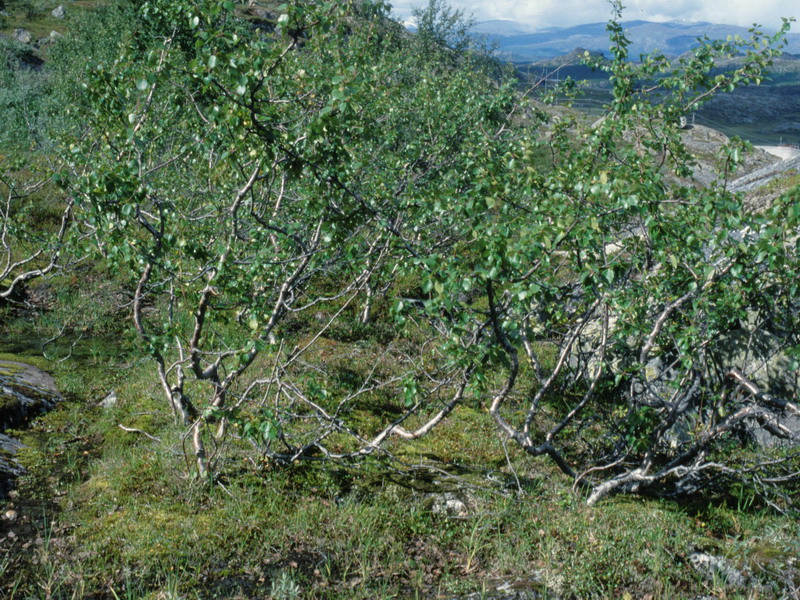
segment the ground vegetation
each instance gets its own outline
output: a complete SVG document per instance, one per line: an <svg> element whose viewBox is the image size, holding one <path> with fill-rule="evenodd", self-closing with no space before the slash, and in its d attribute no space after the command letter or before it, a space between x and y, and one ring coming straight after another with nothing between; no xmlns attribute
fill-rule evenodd
<svg viewBox="0 0 800 600"><path fill-rule="evenodd" d="M273 13L223 2L155 1L109 7L97 17L109 26L92 31L86 20L53 46L47 78L38 78L7 61L0 76L13 84L1 100L23 118L1 150L17 158L5 170L3 322L9 337L37 336L29 348L51 358L68 402L26 435L21 460L31 469L16 496L28 508L42 501L51 524L27 511L19 525L40 550L0 556L8 593L46 596L180 594L360 597L449 593L515 582L529 591L579 597L624 593L667 598L704 588L733 589L678 565L710 563L697 552L720 544L740 558L744 589L797 593L797 566L791 561L798 480L798 190L792 186L755 212L729 187L747 145L735 140L720 146L716 172L708 185L691 184L697 159L683 141L680 117L718 92L762 80L787 30L741 42L710 42L675 63L659 55L631 64L618 3L609 26L613 59L594 65L609 72L614 94L603 119L589 125L569 110L549 111L536 89L521 94L515 76L471 37L461 15L438 1L419 13L415 36L388 19L388 6L378 2L291 3ZM714 71L717 62L736 53L744 56L730 72ZM753 535L767 526L776 534L768 544ZM91 58L76 69L68 59L78 51ZM625 518L642 525L642 536L620 525ZM633 547L649 558L627 563ZM12 566L36 578L13 577ZM336 533L356 528L356 540Z"/></svg>

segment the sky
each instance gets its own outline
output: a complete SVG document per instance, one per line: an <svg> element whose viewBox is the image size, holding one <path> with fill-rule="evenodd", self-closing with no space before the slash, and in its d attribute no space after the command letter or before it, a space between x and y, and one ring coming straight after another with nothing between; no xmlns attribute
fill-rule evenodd
<svg viewBox="0 0 800 600"><path fill-rule="evenodd" d="M755 22L767 28L777 29L781 24L781 17L800 17L800 2L796 0L622 0L626 8L623 14L623 20L676 21L702 21L750 27ZM562 27L586 23L607 21L610 15L609 3L605 0L448 0L451 6L473 14L477 20L506 19L520 22L537 29L552 27ZM404 20L410 15L412 7L426 5L428 0L393 0L394 14ZM798 31L799 27L795 24L792 31Z"/></svg>

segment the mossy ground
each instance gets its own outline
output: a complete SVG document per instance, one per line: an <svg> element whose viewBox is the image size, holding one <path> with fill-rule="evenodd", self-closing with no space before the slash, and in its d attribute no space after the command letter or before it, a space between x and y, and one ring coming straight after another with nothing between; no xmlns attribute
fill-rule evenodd
<svg viewBox="0 0 800 600"><path fill-rule="evenodd" d="M230 449L216 485L194 479L187 465L182 429L174 424L148 360L137 351L128 332L129 298L120 295L118 282L103 283L93 267L48 281L39 295L51 299L52 310L0 314L2 360L18 356L53 373L66 400L19 435L26 446L19 455L28 470L13 497L0 509L16 511L17 518L0 520L0 598L452 598L515 582L518 590L565 598L770 598L800 587L797 576L800 530L795 520L771 513L749 496L700 496L684 503L618 496L589 509L547 459L528 457L510 444L506 449L481 404L462 407L432 436L415 443L397 443L392 448L400 462L304 463L283 468L263 461L244 445ZM376 346L394 334L377 316L373 326L337 325L319 345L343 389L373 368ZM759 591L737 591L698 575L688 557L698 550L724 557L763 584ZM4 33L25 25L37 39L64 25L48 15L57 2L46 2L32 20L17 12L6 19ZM465 509L451 514L437 510L437 498L451 493L462 499ZM114 389L118 404L104 409L98 403ZM66 4L68 11L99 3L80 0ZM363 425L374 417L366 407L357 414ZM121 430L120 425L146 432L158 440ZM302 337L306 324L297 321L295 335Z"/></svg>
<svg viewBox="0 0 800 600"><path fill-rule="evenodd" d="M80 12L91 10L100 5L109 3L108 0L25 0L17 2L12 2L7 9L8 14L0 23L0 33L11 35L17 27L29 30L34 41L49 36L52 30L62 34L68 29L71 17ZM62 4L65 9L65 18L57 18L52 16L52 10Z"/></svg>
<svg viewBox="0 0 800 600"><path fill-rule="evenodd" d="M0 520L0 596L11 598L454 598L515 582L518 589L560 598L756 598L699 576L688 559L697 550L724 557L763 584L756 597L780 597L779 589L796 586L799 528L795 520L770 513L749 495L703 496L681 503L618 496L590 509L546 458L531 458L509 443L506 449L480 401L459 407L434 434L416 442L395 442L390 449L399 460L340 464L309 462L283 467L265 462L247 445L234 442L220 464L218 484L195 480L187 463L182 427L175 424L150 364L128 332L125 286L96 265L76 275L49 281L40 294L45 308L37 311L7 310L3 317L6 346L54 374L65 401L17 435L27 446L18 455L28 470L6 507L20 514L16 521ZM356 325L357 310L323 338L308 360L325 359L332 383L345 390L380 361L380 345L394 334L377 308L373 325ZM398 402L389 396L371 399L379 407L359 406L356 415L362 425L382 421ZM463 500L464 510L449 514L436 508L447 493ZM307 323L297 322L289 329L299 340L308 335ZM119 400L105 409L99 402L113 389ZM43 349L36 340L49 339L63 329L64 335ZM159 441L120 429L120 425L146 432Z"/></svg>
<svg viewBox="0 0 800 600"><path fill-rule="evenodd" d="M355 464L302 463L288 468L268 464L243 447L230 450L216 486L191 478L180 433L163 402L149 363L111 339L121 339L113 327L96 329L104 333L81 341L72 351L80 359L50 364L67 400L20 435L26 447L19 456L29 470L8 506L21 515L14 523L0 521L0 593L9 598L450 598L515 582L519 588L565 598L690 598L703 595L721 598L756 597L701 578L687 559L696 550L723 556L765 585L757 597L778 597L782 574L800 552L798 523L770 513L749 498L700 497L689 503L618 497L590 509L546 459L531 459L509 445L507 457L483 406L464 406L431 438L392 447L401 463L370 462ZM353 342L328 341L325 350L338 349L356 372L362 367L353 356L372 361L369 351L354 352ZM436 510L436 497L447 493L463 498L466 509L456 515ZM117 392L118 404L106 409L97 404L111 389ZM147 432L161 441L119 429L120 424Z"/></svg>

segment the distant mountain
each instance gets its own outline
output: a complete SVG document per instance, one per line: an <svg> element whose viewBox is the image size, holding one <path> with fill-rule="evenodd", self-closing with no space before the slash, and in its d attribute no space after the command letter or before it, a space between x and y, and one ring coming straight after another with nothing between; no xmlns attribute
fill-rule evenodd
<svg viewBox="0 0 800 600"><path fill-rule="evenodd" d="M538 29L518 22L507 20L490 20L476 23L472 31L479 34L484 34L494 36L506 37L514 35L522 35L535 33Z"/></svg>
<svg viewBox="0 0 800 600"><path fill-rule="evenodd" d="M608 52L610 46L605 23L594 23L565 28L555 28L531 31L530 26L512 21L495 20L477 23L473 31L486 37L497 45L500 52L513 62L529 63L566 54L579 47L596 52ZM638 20L624 22L623 26L632 42L629 55L634 58L641 54L656 51L669 55L676 56L690 50L698 45L697 38L705 35L713 39L725 39L730 36L750 37L747 28L722 24L674 22L658 23ZM784 50L791 53L800 53L800 34L788 34L788 45Z"/></svg>
<svg viewBox="0 0 800 600"><path fill-rule="evenodd" d="M532 66L547 68L555 68L582 65L586 59L588 54L595 58L601 58L605 57L605 53L598 51L591 51L579 46L567 54L547 58L534 62Z"/></svg>

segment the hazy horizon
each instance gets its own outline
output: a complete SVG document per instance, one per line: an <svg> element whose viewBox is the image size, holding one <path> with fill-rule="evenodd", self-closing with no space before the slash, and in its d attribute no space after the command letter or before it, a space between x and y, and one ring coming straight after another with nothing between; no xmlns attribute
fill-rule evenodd
<svg viewBox="0 0 800 600"><path fill-rule="evenodd" d="M781 17L800 17L797 0L763 0L756 2L749 0L730 0L723 5L717 0L627 0L623 14L623 21L642 20L660 22L674 21L707 22L748 27L756 23L771 29L778 29L782 23ZM581 24L607 21L611 14L610 7L606 0L541 0L522 2L514 0L449 0L450 5L472 15L479 21L496 20L511 20L535 29L554 27L567 27ZM392 2L394 14L401 20L407 19L411 14L412 7L426 5L428 0L399 0ZM793 30L797 31L798 25L794 24Z"/></svg>

